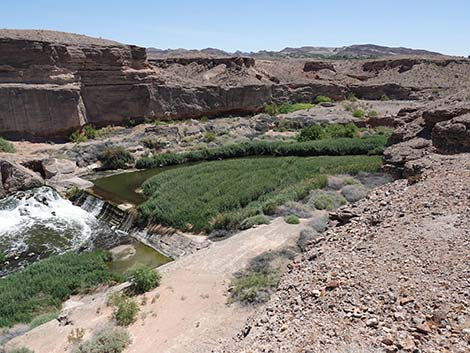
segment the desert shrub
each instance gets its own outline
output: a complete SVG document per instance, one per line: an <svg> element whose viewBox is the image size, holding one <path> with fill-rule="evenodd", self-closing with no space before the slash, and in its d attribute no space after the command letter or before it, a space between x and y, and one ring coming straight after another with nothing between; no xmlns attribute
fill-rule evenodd
<svg viewBox="0 0 470 353"><path fill-rule="evenodd" d="M352 115L354 116L352 117L359 118L363 118L365 116L365 112L361 110L358 109L358 110L353 111Z"/></svg>
<svg viewBox="0 0 470 353"><path fill-rule="evenodd" d="M94 288L100 284L113 282L120 279L111 273L106 263L111 257L108 252L100 251L77 254L69 253L39 261L18 272L12 274L0 280L0 327L7 327L19 323L29 323L35 315L39 315L50 312L54 309L59 310L63 301L67 299L70 295L86 291Z"/></svg>
<svg viewBox="0 0 470 353"><path fill-rule="evenodd" d="M82 131L84 136L88 139L94 139L98 136L97 131L94 126L89 124L90 125L87 125L83 126Z"/></svg>
<svg viewBox="0 0 470 353"><path fill-rule="evenodd" d="M341 124L331 124L327 125L324 129L324 133L327 137L332 138L353 138L358 136L359 130L356 125L352 123L349 123L345 125Z"/></svg>
<svg viewBox="0 0 470 353"><path fill-rule="evenodd" d="M299 237L297 241L297 245L302 252L305 252L306 249L308 244L309 243L314 240L319 236L318 232L311 228L306 228L301 231Z"/></svg>
<svg viewBox="0 0 470 353"><path fill-rule="evenodd" d="M95 333L91 339L87 341L80 344L77 348L73 350L73 353L121 353L131 342L130 337L126 329L121 328L104 328Z"/></svg>
<svg viewBox="0 0 470 353"><path fill-rule="evenodd" d="M123 169L128 168L131 163L133 163L134 159L129 151L120 146L115 147L110 147L104 150L98 157L102 164L102 169Z"/></svg>
<svg viewBox="0 0 470 353"><path fill-rule="evenodd" d="M206 116L202 116L200 119L201 122L208 122L209 120L210 119Z"/></svg>
<svg viewBox="0 0 470 353"><path fill-rule="evenodd" d="M207 143L216 141L217 136L216 136L215 132L206 132L204 135L204 141L207 142Z"/></svg>
<svg viewBox="0 0 470 353"><path fill-rule="evenodd" d="M114 305L113 317L119 326L128 326L135 322L137 318L137 315L139 311L139 307L137 302L133 299L123 294L119 295L113 296L112 303L113 307Z"/></svg>
<svg viewBox="0 0 470 353"><path fill-rule="evenodd" d="M7 259L7 258L6 254L5 254L1 252L0 253L0 263L2 263L6 261Z"/></svg>
<svg viewBox="0 0 470 353"><path fill-rule="evenodd" d="M289 215L284 218L284 221L289 224L299 224L300 222L299 218L295 215Z"/></svg>
<svg viewBox="0 0 470 353"><path fill-rule="evenodd" d="M315 104L324 103L328 103L332 102L332 99L326 96L320 95L318 96L316 96L313 103Z"/></svg>
<svg viewBox="0 0 470 353"><path fill-rule="evenodd" d="M345 186L341 189L341 193L345 198L348 202L355 202L361 199L366 197L368 193L368 190L363 186L359 184L355 185L347 185Z"/></svg>
<svg viewBox="0 0 470 353"><path fill-rule="evenodd" d="M20 348L15 348L11 350L8 351L8 353L33 353L35 352L25 347L18 347Z"/></svg>
<svg viewBox="0 0 470 353"><path fill-rule="evenodd" d="M67 340L69 343L74 345L79 343L82 342L85 335L85 330L82 328L75 328L71 330L67 337Z"/></svg>
<svg viewBox="0 0 470 353"><path fill-rule="evenodd" d="M10 153L14 153L16 150L12 144L8 141L3 138L0 137L0 152Z"/></svg>
<svg viewBox="0 0 470 353"><path fill-rule="evenodd" d="M78 144L82 142L86 142L87 141L87 137L80 131L76 131L72 133L69 138L70 141L75 143Z"/></svg>
<svg viewBox="0 0 470 353"><path fill-rule="evenodd" d="M307 205L296 201L288 201L280 207L278 207L278 211L277 209L279 215L287 215L292 214L300 218L306 218L310 217L312 213L312 209Z"/></svg>
<svg viewBox="0 0 470 353"><path fill-rule="evenodd" d="M256 304L265 302L269 299L271 294L277 286L281 275L287 264L295 258L296 252L288 248L277 251L271 251L263 253L257 256L250 261L247 268L235 274L231 284L231 292L230 301L234 302L236 301L245 304Z"/></svg>
<svg viewBox="0 0 470 353"><path fill-rule="evenodd" d="M350 93L347 98L348 100L352 102L356 102L358 99L354 93Z"/></svg>
<svg viewBox="0 0 470 353"><path fill-rule="evenodd" d="M325 132L323 127L319 124L314 124L302 129L296 138L297 141L300 142L312 141L319 140L325 138Z"/></svg>
<svg viewBox="0 0 470 353"><path fill-rule="evenodd" d="M383 94L380 98L381 101L387 101L391 99L385 94Z"/></svg>
<svg viewBox="0 0 470 353"><path fill-rule="evenodd" d="M336 192L332 191L318 190L313 190L309 196L307 202L313 206L317 209L322 210L333 210L347 203L347 200L341 195Z"/></svg>
<svg viewBox="0 0 470 353"><path fill-rule="evenodd" d="M367 115L369 117L373 117L371 118L376 117L378 116L378 113L376 111L372 110L368 112Z"/></svg>
<svg viewBox="0 0 470 353"><path fill-rule="evenodd" d="M327 227L327 225L329 221L329 216L328 212L324 211L319 211L321 212L320 214L316 213L314 217L309 221L307 225L309 227L317 232L321 233L325 231Z"/></svg>
<svg viewBox="0 0 470 353"><path fill-rule="evenodd" d="M386 147L388 136L382 135L375 135L373 136L358 138L347 138L327 139L315 141L298 142L266 141L255 141L236 144L230 144L218 147L201 149L188 152L176 153L162 153L151 157L145 156L140 158L136 164L136 168L154 168L164 166L188 163L206 160L214 160L254 156L315 156L326 155L330 156L341 155L349 155L370 154L369 151L374 150L378 147L382 148Z"/></svg>
<svg viewBox="0 0 470 353"><path fill-rule="evenodd" d="M162 147L162 143L161 142L158 138L154 137L145 137L141 139L141 142L143 146L149 149L154 149L156 150L161 148Z"/></svg>
<svg viewBox="0 0 470 353"><path fill-rule="evenodd" d="M153 269L143 264L139 264L129 270L129 281L131 282L133 291L140 294L148 291L159 286L161 277L160 273Z"/></svg>
<svg viewBox="0 0 470 353"><path fill-rule="evenodd" d="M247 229L251 228L256 225L267 224L271 223L270 222L269 218L263 215L257 215L255 216L249 217L243 220L240 225L240 229Z"/></svg>
<svg viewBox="0 0 470 353"><path fill-rule="evenodd" d="M60 313L59 310L55 310L48 313L45 313L35 317L30 323L30 329L32 329L48 322L56 319Z"/></svg>

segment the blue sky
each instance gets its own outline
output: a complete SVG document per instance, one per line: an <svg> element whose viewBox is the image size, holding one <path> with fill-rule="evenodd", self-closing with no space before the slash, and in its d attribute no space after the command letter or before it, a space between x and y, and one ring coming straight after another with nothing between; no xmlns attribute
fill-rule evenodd
<svg viewBox="0 0 470 353"><path fill-rule="evenodd" d="M470 0L353 0L240 0L234 1L212 0L165 0L161 1L125 0L75 0L0 0L0 28L38 29L52 29L111 39L126 43L163 48L196 48L215 47L231 51L236 50L253 51L261 49L278 50L288 46L294 47L303 45L324 46L338 46L369 43L392 46L402 46L432 50L459 55L470 55Z"/></svg>

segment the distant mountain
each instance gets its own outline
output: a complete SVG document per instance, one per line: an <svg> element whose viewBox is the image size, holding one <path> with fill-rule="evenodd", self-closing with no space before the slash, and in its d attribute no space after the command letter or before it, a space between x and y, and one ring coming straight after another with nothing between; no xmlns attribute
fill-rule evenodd
<svg viewBox="0 0 470 353"><path fill-rule="evenodd" d="M244 56L263 59L300 58L370 58L400 55L416 55L439 56L444 54L425 50L397 47L389 47L370 44L361 44L342 47L323 47L305 46L297 48L292 48L288 47L278 51L269 51L263 50L256 52L247 52L237 51L232 53L213 48L208 48L200 50L192 49L167 49L165 50L153 48L147 48L147 53L151 56L159 57L163 58L168 57L202 57L216 57L239 56Z"/></svg>

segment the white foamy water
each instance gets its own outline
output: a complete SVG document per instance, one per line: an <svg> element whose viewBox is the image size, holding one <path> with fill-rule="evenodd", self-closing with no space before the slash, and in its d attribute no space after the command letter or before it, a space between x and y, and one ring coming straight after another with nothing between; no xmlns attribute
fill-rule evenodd
<svg viewBox="0 0 470 353"><path fill-rule="evenodd" d="M29 252L44 252L59 253L70 250L76 250L88 244L99 224L94 215L89 213L60 196L55 190L47 187L42 187L37 189L24 192L18 192L0 201L0 251L9 254L15 254Z"/></svg>

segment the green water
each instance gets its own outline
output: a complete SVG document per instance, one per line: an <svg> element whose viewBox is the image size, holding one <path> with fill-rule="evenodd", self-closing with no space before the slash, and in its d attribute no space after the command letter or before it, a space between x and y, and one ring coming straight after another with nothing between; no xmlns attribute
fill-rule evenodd
<svg viewBox="0 0 470 353"><path fill-rule="evenodd" d="M152 268L155 268L160 266L171 261L171 259L157 252L150 247L140 242L136 241L131 245L127 247L135 248L135 253L130 255L128 251L126 250L114 257L112 262L108 263L110 270L122 274L124 274L132 267L137 264L143 264L148 266Z"/></svg>
<svg viewBox="0 0 470 353"><path fill-rule="evenodd" d="M145 201L145 196L141 193L137 191L147 179L167 170L191 165L193 164L186 164L183 166L179 165L166 167L143 170L122 173L100 178L93 180L94 185L93 192L107 200L119 204L126 203L130 203L134 205L139 205Z"/></svg>

